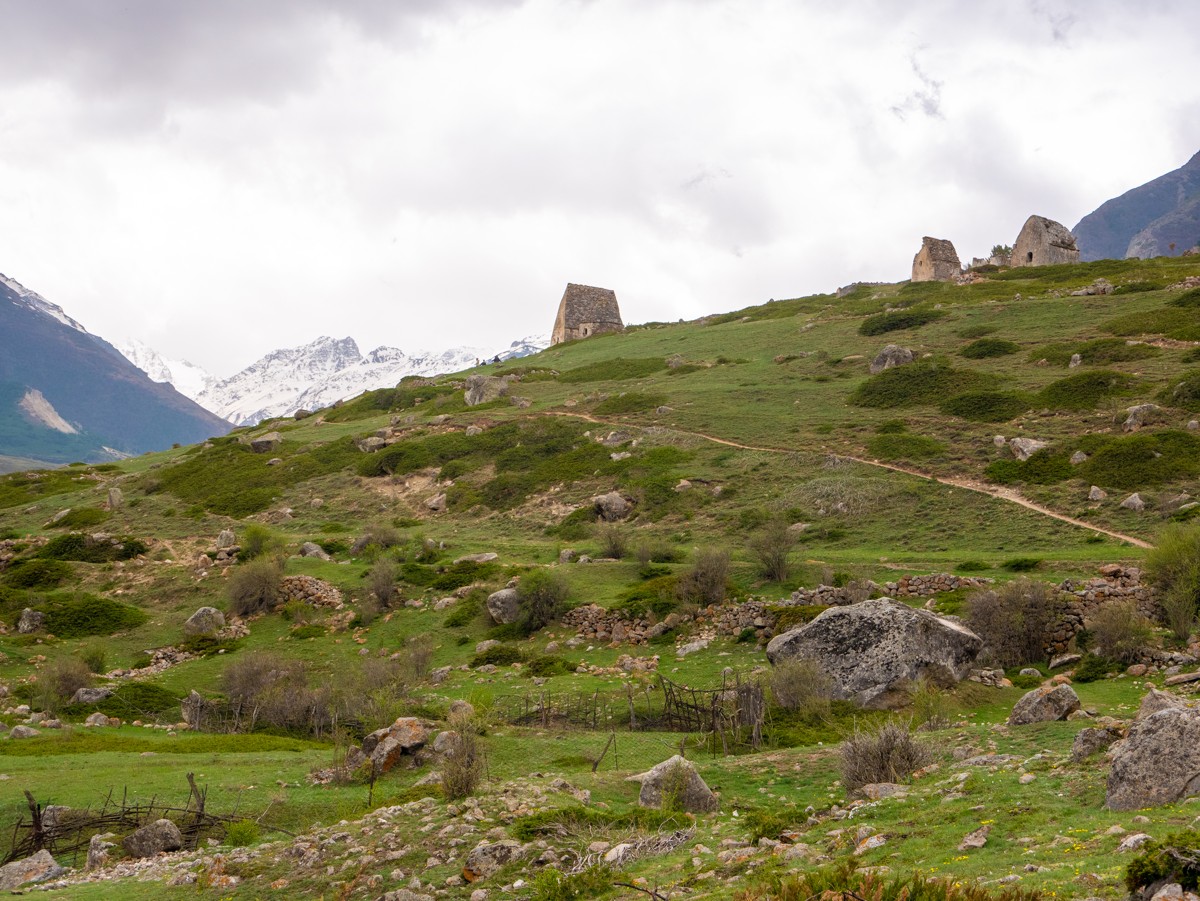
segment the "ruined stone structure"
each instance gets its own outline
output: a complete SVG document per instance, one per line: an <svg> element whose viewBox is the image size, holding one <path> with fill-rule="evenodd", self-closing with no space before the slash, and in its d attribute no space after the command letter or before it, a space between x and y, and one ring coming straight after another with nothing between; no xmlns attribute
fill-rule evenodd
<svg viewBox="0 0 1200 901"><path fill-rule="evenodd" d="M551 337L552 344L590 337L597 334L620 331L624 328L615 294L612 290L568 283L560 304Z"/></svg>
<svg viewBox="0 0 1200 901"><path fill-rule="evenodd" d="M1012 267L1050 265L1080 262L1080 254L1073 234L1062 224L1044 217L1033 215L1025 223L1013 246L1011 263Z"/></svg>
<svg viewBox="0 0 1200 901"><path fill-rule="evenodd" d="M922 240L922 246L913 259L911 282L931 281L950 281L961 274L961 264L953 244L948 240L925 236Z"/></svg>

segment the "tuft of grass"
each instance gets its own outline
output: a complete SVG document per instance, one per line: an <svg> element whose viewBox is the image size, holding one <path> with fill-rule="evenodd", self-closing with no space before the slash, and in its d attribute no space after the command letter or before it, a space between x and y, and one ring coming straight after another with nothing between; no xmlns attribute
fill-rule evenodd
<svg viewBox="0 0 1200 901"><path fill-rule="evenodd" d="M1157 348L1147 344L1130 344L1121 338L1103 338L1077 343L1056 343L1042 346L1031 351L1030 358L1034 361L1045 359L1052 365L1067 365L1074 354L1079 354L1083 363L1090 365L1108 365L1114 363L1140 360L1159 355L1161 351Z"/></svg>
<svg viewBox="0 0 1200 901"><path fill-rule="evenodd" d="M958 353L962 356L969 359L982 359L998 357L1012 354L1020 351L1020 346L1014 342L995 338L980 338L963 347Z"/></svg>
<svg viewBox="0 0 1200 901"><path fill-rule="evenodd" d="M870 377L856 388L850 397L850 403L859 406L886 409L936 403L944 398L973 390L987 390L995 384L995 377L967 370L956 370L944 360L920 360L908 365L889 369Z"/></svg>
<svg viewBox="0 0 1200 901"><path fill-rule="evenodd" d="M1099 370L1068 376L1051 383L1035 395L1038 404L1060 410L1082 411L1094 409L1104 400L1133 393L1138 383L1132 376L1109 370Z"/></svg>
<svg viewBox="0 0 1200 901"><path fill-rule="evenodd" d="M939 408L943 413L976 422L1000 422L1009 421L1029 409L1033 400L1032 396L1023 392L975 391L956 395L943 402Z"/></svg>
<svg viewBox="0 0 1200 901"><path fill-rule="evenodd" d="M88 507L72 508L66 515L53 522L49 527L57 529L86 529L103 523L110 517L109 513L98 508Z"/></svg>
<svg viewBox="0 0 1200 901"><path fill-rule="evenodd" d="M891 311L868 316L860 325L858 331L862 336L875 336L898 330L914 329L944 317L946 312L929 308L915 308Z"/></svg>
<svg viewBox="0 0 1200 901"><path fill-rule="evenodd" d="M946 451L946 445L930 437L905 433L907 434L883 434L874 436L866 442L868 451L877 458L884 460L921 460L939 456Z"/></svg>
<svg viewBox="0 0 1200 901"><path fill-rule="evenodd" d="M613 358L562 371L557 379L562 383L571 384L605 381L627 380L647 377L667 368L667 364L665 358Z"/></svg>
<svg viewBox="0 0 1200 901"><path fill-rule="evenodd" d="M641 412L654 409L666 403L667 399L665 395L632 391L609 396L593 407L593 413L600 415L616 415L630 413Z"/></svg>

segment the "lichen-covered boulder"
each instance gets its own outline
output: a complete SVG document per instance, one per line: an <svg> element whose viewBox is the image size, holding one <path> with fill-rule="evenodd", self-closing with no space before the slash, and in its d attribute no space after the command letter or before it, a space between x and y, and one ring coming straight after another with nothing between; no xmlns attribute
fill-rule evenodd
<svg viewBox="0 0 1200 901"><path fill-rule="evenodd" d="M632 506L629 500L619 493L614 491L593 498L594 509L597 515L607 522L615 522L623 519L631 513Z"/></svg>
<svg viewBox="0 0 1200 901"><path fill-rule="evenodd" d="M6 864L0 868L0 891L10 891L25 885L35 884L56 878L67 871L58 864L48 850L43 849L29 857Z"/></svg>
<svg viewBox="0 0 1200 901"><path fill-rule="evenodd" d="M888 344L874 357L869 365L869 371L872 375L880 373L887 369L912 363L915 358L913 351L896 344Z"/></svg>
<svg viewBox="0 0 1200 901"><path fill-rule="evenodd" d="M164 818L135 830L122 841L122 846L128 855L135 858L144 858L153 857L161 853L180 850L183 846L183 840L179 828L171 821Z"/></svg>
<svg viewBox="0 0 1200 901"><path fill-rule="evenodd" d="M375 772L379 774L386 773L395 767L404 755L413 755L428 742L429 732L419 719L412 717L400 717L392 725L368 734L362 741L362 751L371 761Z"/></svg>
<svg viewBox="0 0 1200 901"><path fill-rule="evenodd" d="M717 810L719 801L696 770L694 764L681 756L675 755L644 773L629 778L642 784L639 794L639 804L644 807L659 808L666 806L694 813L703 813Z"/></svg>
<svg viewBox="0 0 1200 901"><path fill-rule="evenodd" d="M524 849L521 843L514 840L503 840L494 842L481 842L467 854L463 875L469 883L492 876L508 863L521 857Z"/></svg>
<svg viewBox="0 0 1200 901"><path fill-rule="evenodd" d="M213 636L223 628L226 623L224 615L220 610L210 606L199 607L185 622L182 629L185 635L196 637L205 636Z"/></svg>
<svg viewBox="0 0 1200 901"><path fill-rule="evenodd" d="M874 708L893 708L908 703L910 685L919 678L940 686L954 685L967 675L983 646L983 640L962 625L887 598L879 598L827 609L808 623L772 638L765 652L773 665L797 657L814 661L832 679L834 697Z"/></svg>
<svg viewBox="0 0 1200 901"><path fill-rule="evenodd" d="M1064 720L1073 712L1081 708L1080 700L1070 685L1061 684L1056 686L1043 686L1026 693L1014 706L1007 721L1010 726L1028 725L1034 723Z"/></svg>
<svg viewBox="0 0 1200 901"><path fill-rule="evenodd" d="M488 612L494 621L499 624L508 624L515 623L520 616L519 597L517 589L505 588L492 593L488 597L486 603Z"/></svg>
<svg viewBox="0 0 1200 901"><path fill-rule="evenodd" d="M1105 806L1112 810L1131 810L1174 803L1186 797L1200 793L1200 710L1184 707L1166 707L1133 722L1125 739L1111 746L1112 765L1108 776Z"/></svg>

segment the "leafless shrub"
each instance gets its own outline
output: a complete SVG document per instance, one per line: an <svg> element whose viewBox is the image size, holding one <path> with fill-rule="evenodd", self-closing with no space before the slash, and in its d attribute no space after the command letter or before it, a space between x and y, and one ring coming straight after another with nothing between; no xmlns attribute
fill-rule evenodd
<svg viewBox="0 0 1200 901"><path fill-rule="evenodd" d="M913 725L923 731L929 731L946 728L950 725L952 711L954 706L949 696L925 678L919 678L912 686L910 694L910 709Z"/></svg>
<svg viewBox="0 0 1200 901"><path fill-rule="evenodd" d="M619 560L624 558L628 551L628 542L625 530L617 524L605 524L598 527L597 534L601 547L601 553L603 557Z"/></svg>
<svg viewBox="0 0 1200 901"><path fill-rule="evenodd" d="M484 757L472 716L461 713L451 714L449 725L453 734L442 761L442 783L445 797L450 800L471 796L475 792L484 773Z"/></svg>
<svg viewBox="0 0 1200 901"><path fill-rule="evenodd" d="M39 674L37 685L36 700L41 709L47 712L54 712L64 703L70 700L78 689L92 684L92 675L86 664L81 659L74 657L63 657L48 663Z"/></svg>
<svg viewBox="0 0 1200 901"><path fill-rule="evenodd" d="M405 645L404 652L404 657L408 670L414 680L419 681L425 678L430 670L435 648L433 640L427 633L409 638Z"/></svg>
<svg viewBox="0 0 1200 901"><path fill-rule="evenodd" d="M982 638L993 660L1004 667L1037 662L1045 658L1045 648L1051 630L1058 622L1065 606L1059 590L1048 584L1027 579L1017 579L997 589L974 593L967 599L967 622L971 629Z"/></svg>
<svg viewBox="0 0 1200 901"><path fill-rule="evenodd" d="M1137 660L1142 649L1151 643L1153 636L1153 626L1149 619L1139 613L1135 603L1129 600L1115 600L1102 605L1091 617L1088 625L1092 634L1092 648L1097 654L1129 664Z"/></svg>
<svg viewBox="0 0 1200 901"><path fill-rule="evenodd" d="M680 576L677 586L677 596L682 600L703 604L715 604L724 601L727 592L730 557L727 552L715 549L704 549L698 553L694 565Z"/></svg>
<svg viewBox="0 0 1200 901"><path fill-rule="evenodd" d="M374 562L368 573L368 588L382 607L390 606L397 594L396 585L396 567L391 558L382 555Z"/></svg>
<svg viewBox="0 0 1200 901"><path fill-rule="evenodd" d="M877 728L869 730L855 729L854 733L844 740L841 750L841 769L843 785L848 792L856 792L865 784L901 781L934 760L933 751L913 734L910 723L891 720Z"/></svg>
<svg viewBox="0 0 1200 901"><path fill-rule="evenodd" d="M807 714L822 714L829 710L833 687L832 680L814 661L802 658L792 658L775 665L770 674L769 685L774 702L783 709L800 711Z"/></svg>
<svg viewBox="0 0 1200 901"><path fill-rule="evenodd" d="M790 574L790 555L796 543L796 536L782 519L774 519L767 523L749 542L749 550L758 563L760 575L774 582L785 582Z"/></svg>
<svg viewBox="0 0 1200 901"><path fill-rule="evenodd" d="M229 580L227 591L231 611L241 617L270 610L280 603L281 593L282 569L275 560L258 559L236 567Z"/></svg>
<svg viewBox="0 0 1200 901"><path fill-rule="evenodd" d="M847 475L833 475L811 480L800 487L797 493L802 503L828 515L837 514L858 515L878 506L892 494L892 488L878 479Z"/></svg>

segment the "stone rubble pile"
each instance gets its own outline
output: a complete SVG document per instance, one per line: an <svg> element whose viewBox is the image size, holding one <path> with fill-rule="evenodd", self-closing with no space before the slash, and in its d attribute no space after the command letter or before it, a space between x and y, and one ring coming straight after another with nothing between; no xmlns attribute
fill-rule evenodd
<svg viewBox="0 0 1200 901"><path fill-rule="evenodd" d="M284 577L281 583L280 590L283 602L300 601L314 606L340 610L345 606L342 594L335 586L314 577L306 575L294 575Z"/></svg>

